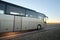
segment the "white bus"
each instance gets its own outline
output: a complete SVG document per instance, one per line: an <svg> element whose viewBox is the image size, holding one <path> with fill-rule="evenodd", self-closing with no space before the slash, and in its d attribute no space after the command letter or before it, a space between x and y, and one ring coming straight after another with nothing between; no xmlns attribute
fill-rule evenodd
<svg viewBox="0 0 60 40"><path fill-rule="evenodd" d="M19 6L6 2L2 1L0 1L0 33L3 32L8 32L19 31L26 30L37 29L41 29L45 27L46 23L46 15L43 14L30 9Z"/></svg>

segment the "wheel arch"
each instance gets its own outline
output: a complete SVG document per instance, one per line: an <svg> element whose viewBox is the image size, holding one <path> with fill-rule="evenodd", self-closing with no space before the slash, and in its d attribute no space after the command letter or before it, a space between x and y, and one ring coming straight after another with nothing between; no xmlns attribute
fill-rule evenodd
<svg viewBox="0 0 60 40"><path fill-rule="evenodd" d="M42 25L40 24L38 24L37 26L37 30L38 29L42 29ZM39 28L39 27L40 27L41 28Z"/></svg>

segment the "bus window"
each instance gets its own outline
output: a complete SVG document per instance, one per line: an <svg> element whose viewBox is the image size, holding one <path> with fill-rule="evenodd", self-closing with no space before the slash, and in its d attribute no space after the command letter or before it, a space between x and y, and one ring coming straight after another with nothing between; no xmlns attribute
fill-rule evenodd
<svg viewBox="0 0 60 40"><path fill-rule="evenodd" d="M5 8L5 4L1 3L0 4L0 14L4 14Z"/></svg>
<svg viewBox="0 0 60 40"><path fill-rule="evenodd" d="M33 17L33 15L30 15L30 17Z"/></svg>
<svg viewBox="0 0 60 40"><path fill-rule="evenodd" d="M28 14L26 14L26 17L28 17Z"/></svg>
<svg viewBox="0 0 60 40"><path fill-rule="evenodd" d="M47 15L44 19L45 24L46 23L48 18Z"/></svg>
<svg viewBox="0 0 60 40"><path fill-rule="evenodd" d="M44 19L44 16L40 13L38 13L38 18L42 20Z"/></svg>
<svg viewBox="0 0 60 40"><path fill-rule="evenodd" d="M32 18L37 18L37 13L33 11L27 10L26 13L26 18L27 16ZM27 14L28 14L29 15L27 15Z"/></svg>
<svg viewBox="0 0 60 40"><path fill-rule="evenodd" d="M25 13L25 9L18 7L16 7L11 5L7 5L7 13L11 14L11 12L15 12L12 14L17 15L23 15L24 17Z"/></svg>
<svg viewBox="0 0 60 40"><path fill-rule="evenodd" d="M10 12L10 14L20 15L19 14L19 13L14 12Z"/></svg>
<svg viewBox="0 0 60 40"><path fill-rule="evenodd" d="M41 16L39 16L37 17L41 19Z"/></svg>
<svg viewBox="0 0 60 40"><path fill-rule="evenodd" d="M4 10L0 10L0 14L4 14Z"/></svg>

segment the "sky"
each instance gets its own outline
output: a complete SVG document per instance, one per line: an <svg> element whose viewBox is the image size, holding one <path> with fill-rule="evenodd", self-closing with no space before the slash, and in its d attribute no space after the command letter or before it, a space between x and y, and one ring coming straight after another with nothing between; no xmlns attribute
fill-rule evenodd
<svg viewBox="0 0 60 40"><path fill-rule="evenodd" d="M17 5L31 9L44 14L47 16L48 16L47 22L50 23L60 23L60 0L4 0L2 1L6 1Z"/></svg>

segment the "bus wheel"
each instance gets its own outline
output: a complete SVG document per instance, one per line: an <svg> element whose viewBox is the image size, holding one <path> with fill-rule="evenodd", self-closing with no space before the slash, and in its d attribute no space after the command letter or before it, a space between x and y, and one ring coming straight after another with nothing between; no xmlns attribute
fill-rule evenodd
<svg viewBox="0 0 60 40"><path fill-rule="evenodd" d="M37 30L41 30L42 29L40 24L37 25Z"/></svg>

